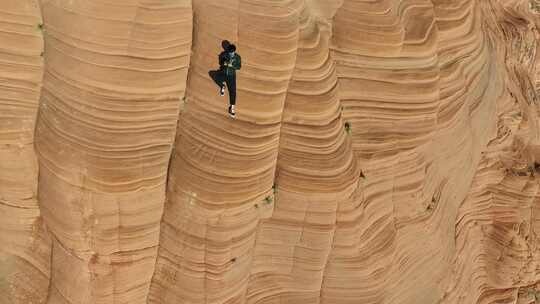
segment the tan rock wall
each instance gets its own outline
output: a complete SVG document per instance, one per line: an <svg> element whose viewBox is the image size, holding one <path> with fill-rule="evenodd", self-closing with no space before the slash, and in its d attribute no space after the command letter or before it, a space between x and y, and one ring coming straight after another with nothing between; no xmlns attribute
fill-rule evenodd
<svg viewBox="0 0 540 304"><path fill-rule="evenodd" d="M0 243L0 303L529 303L540 297L538 236L539 222L540 130L538 120L538 6L535 1L441 0L324 1L320 0L147 0L95 1L68 0L4 1L0 3ZM237 119L226 117L227 95L221 98L207 71L217 68L222 39L236 43L243 67L238 73Z"/></svg>

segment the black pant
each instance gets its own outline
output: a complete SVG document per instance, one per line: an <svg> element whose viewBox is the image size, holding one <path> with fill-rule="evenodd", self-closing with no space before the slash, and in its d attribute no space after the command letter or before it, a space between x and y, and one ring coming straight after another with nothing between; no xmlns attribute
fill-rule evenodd
<svg viewBox="0 0 540 304"><path fill-rule="evenodd" d="M224 70L219 70L215 71L210 71L209 74L216 84L221 88L225 85L222 84L225 82L227 86L227 88L229 92L229 99L230 105L235 105L236 95L236 78L234 74L230 75L226 75Z"/></svg>

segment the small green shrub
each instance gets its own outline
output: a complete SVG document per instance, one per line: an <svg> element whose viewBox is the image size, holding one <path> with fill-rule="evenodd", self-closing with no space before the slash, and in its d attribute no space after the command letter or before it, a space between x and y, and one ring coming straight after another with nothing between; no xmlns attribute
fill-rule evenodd
<svg viewBox="0 0 540 304"><path fill-rule="evenodd" d="M351 134L352 130L351 124L349 122L345 122L344 127L347 134Z"/></svg>

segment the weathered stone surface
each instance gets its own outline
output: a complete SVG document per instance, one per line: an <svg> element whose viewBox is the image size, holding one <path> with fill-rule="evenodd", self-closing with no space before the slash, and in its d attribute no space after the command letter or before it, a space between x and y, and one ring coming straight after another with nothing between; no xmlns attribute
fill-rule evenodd
<svg viewBox="0 0 540 304"><path fill-rule="evenodd" d="M112 2L75 0L5 1L0 2L0 255L0 303L262 303L266 304L301 303L531 303L540 297L540 156L538 27L540 23L540 4L532 0L412 0L408 1L312 0L121 0ZM236 44L243 63L238 75L237 118L226 116L227 96L221 98L207 71L217 68L217 56L225 39Z"/></svg>

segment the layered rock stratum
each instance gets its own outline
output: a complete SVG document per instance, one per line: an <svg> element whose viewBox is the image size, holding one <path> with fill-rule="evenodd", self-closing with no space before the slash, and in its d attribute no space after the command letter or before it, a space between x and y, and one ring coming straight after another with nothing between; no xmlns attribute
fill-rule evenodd
<svg viewBox="0 0 540 304"><path fill-rule="evenodd" d="M319 304L420 303L534 303L540 301L540 203L539 48L540 2L521 0L222 0L0 0L0 304L179 303ZM226 117L227 102L207 74L216 67L222 39L236 43L243 67L238 74L237 119Z"/></svg>

